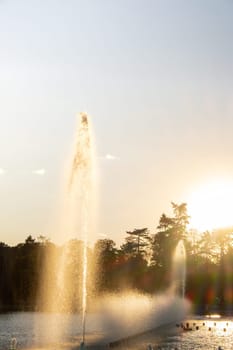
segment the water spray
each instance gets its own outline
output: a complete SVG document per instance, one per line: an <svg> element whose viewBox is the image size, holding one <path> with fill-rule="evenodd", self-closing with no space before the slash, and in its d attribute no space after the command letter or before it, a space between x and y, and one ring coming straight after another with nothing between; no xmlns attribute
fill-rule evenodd
<svg viewBox="0 0 233 350"><path fill-rule="evenodd" d="M77 217L81 226L81 236L83 243L83 260L82 283L82 341L80 345L80 349L83 349L85 344L86 324L87 296L87 278L88 266L87 247L89 226L91 206L91 194L93 186L93 172L92 149L91 135L88 115L85 113L80 113L80 124L77 133L77 140L70 177L69 186L69 191L73 204L75 213L79 212L81 216ZM74 219L77 220L76 215Z"/></svg>
<svg viewBox="0 0 233 350"><path fill-rule="evenodd" d="M183 240L180 240L176 246L173 258L173 266L172 281L175 287L175 292L179 295L184 299L185 295L186 274L186 252Z"/></svg>

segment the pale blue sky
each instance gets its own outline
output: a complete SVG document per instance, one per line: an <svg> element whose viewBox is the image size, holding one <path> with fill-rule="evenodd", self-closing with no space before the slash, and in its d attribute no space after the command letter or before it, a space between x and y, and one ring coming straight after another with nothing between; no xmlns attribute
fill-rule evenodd
<svg viewBox="0 0 233 350"><path fill-rule="evenodd" d="M99 194L100 198L99 222L96 230L120 242L126 230L147 226L153 231L157 225L159 216L170 207L170 201L187 200L189 194L195 187L213 177L233 177L233 40L233 2L229 0L181 1L131 0L0 0L0 171L0 236L0 240L11 244L24 240L28 234L36 235L43 234L54 238L58 219L55 213L59 200L62 173L73 139L76 122L76 113L85 109L92 116L99 160L100 180ZM116 160L102 159L106 154L117 156ZM39 169L45 169L45 174L36 174Z"/></svg>

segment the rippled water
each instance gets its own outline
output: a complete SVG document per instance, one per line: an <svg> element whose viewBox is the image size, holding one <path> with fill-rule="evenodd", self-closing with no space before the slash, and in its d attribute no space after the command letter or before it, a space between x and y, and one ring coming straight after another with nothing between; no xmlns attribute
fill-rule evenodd
<svg viewBox="0 0 233 350"><path fill-rule="evenodd" d="M17 339L17 349L53 349L64 348L66 349L77 348L81 339L81 334L77 334L77 329L81 329L81 318L77 315L71 315L32 313L9 313L0 315L0 349L9 349L11 338L14 337ZM180 349L184 350L197 349L209 350L216 349L220 346L225 350L233 349L233 318L225 318L213 319L202 317L197 317L186 321L183 323L189 322L190 331L185 331L178 325L172 325L160 328L155 331L142 335L134 339L127 340L119 344L115 349L138 349L147 350L148 344L152 345L153 349ZM87 341L91 347L95 348L94 344L99 344L97 348L105 348L104 344L106 344L104 330L101 328L98 315L88 315L87 326L88 332ZM54 338L53 334L58 324L65 330L63 338L59 340Z"/></svg>
<svg viewBox="0 0 233 350"><path fill-rule="evenodd" d="M18 313L9 313L0 315L0 350L5 349L9 349L11 340L12 338L16 338L17 342L17 349L40 348L52 348L54 349L67 346L72 347L70 345L79 344L81 337L81 317L78 315L52 314L40 313L20 312ZM88 318L87 326L91 335L97 337L101 331L98 315L90 315ZM63 331L62 339L58 339L54 335L57 329L62 329Z"/></svg>

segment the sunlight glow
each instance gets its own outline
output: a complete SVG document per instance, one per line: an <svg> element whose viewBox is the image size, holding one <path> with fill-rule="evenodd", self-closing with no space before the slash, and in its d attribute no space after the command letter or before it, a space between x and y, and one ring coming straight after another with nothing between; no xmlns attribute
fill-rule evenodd
<svg viewBox="0 0 233 350"><path fill-rule="evenodd" d="M0 175L2 175L6 173L6 170L2 168L0 168Z"/></svg>
<svg viewBox="0 0 233 350"><path fill-rule="evenodd" d="M188 210L190 217L190 227L194 228L202 232L219 228L233 226L232 208L233 202L233 181L225 181L223 180L221 181L210 182L196 189L190 197L188 201Z"/></svg>

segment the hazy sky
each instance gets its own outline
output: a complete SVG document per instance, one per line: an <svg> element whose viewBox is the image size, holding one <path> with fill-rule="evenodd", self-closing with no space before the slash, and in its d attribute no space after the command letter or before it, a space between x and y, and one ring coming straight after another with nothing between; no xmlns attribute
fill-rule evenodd
<svg viewBox="0 0 233 350"><path fill-rule="evenodd" d="M233 2L229 0L139 0L0 0L0 240L12 244L23 241L29 233L35 236L43 234L55 240L63 170L72 144L76 126L76 113L85 109L92 117L96 141L99 172L99 218L96 231L120 242L125 235L125 231L148 226L153 233L161 213L169 211L171 201L179 202L186 201L196 188L213 179L233 178Z"/></svg>

